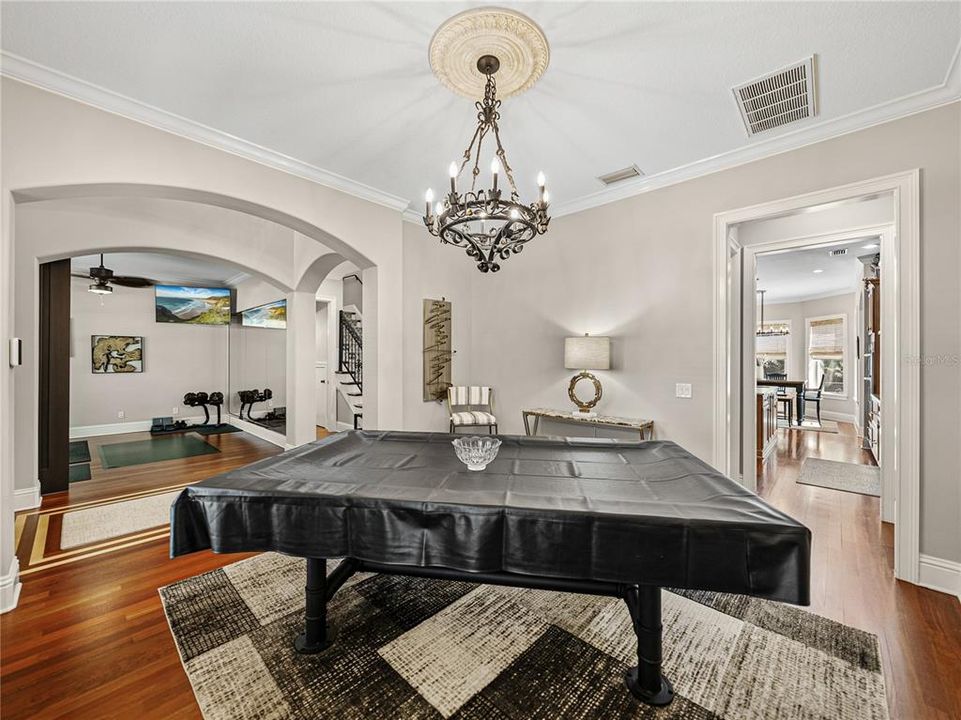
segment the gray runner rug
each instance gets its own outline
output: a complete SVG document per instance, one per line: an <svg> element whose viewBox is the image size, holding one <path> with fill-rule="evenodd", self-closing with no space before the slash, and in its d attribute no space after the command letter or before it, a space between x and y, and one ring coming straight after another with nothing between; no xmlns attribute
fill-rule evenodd
<svg viewBox="0 0 961 720"><path fill-rule="evenodd" d="M880 497L881 493L880 468L874 466L865 465L812 458L806 458L803 463L797 479L798 483Z"/></svg>

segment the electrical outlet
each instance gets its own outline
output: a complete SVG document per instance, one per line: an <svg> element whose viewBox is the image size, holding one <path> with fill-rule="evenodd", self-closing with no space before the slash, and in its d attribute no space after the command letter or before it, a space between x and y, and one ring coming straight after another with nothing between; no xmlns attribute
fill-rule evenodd
<svg viewBox="0 0 961 720"><path fill-rule="evenodd" d="M683 398L687 399L692 398L692 385L689 383L676 383L676 398Z"/></svg>
<svg viewBox="0 0 961 720"><path fill-rule="evenodd" d="M178 415L179 411L179 407L173 407L172 410L172 415Z"/></svg>
<svg viewBox="0 0 961 720"><path fill-rule="evenodd" d="M124 419L125 417L125 413L123 410L119 410L117 414L118 419Z"/></svg>

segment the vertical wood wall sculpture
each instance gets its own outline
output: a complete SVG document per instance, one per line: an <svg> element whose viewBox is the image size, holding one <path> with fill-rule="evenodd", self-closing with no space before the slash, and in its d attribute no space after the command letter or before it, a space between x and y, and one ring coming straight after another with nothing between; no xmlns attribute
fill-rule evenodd
<svg viewBox="0 0 961 720"><path fill-rule="evenodd" d="M423 375L424 379L423 386L424 393L423 398L425 402L443 400L446 396L447 389L451 384L451 367L452 361L451 338L451 303L445 300L424 299L423 304L423 338L424 348Z"/></svg>

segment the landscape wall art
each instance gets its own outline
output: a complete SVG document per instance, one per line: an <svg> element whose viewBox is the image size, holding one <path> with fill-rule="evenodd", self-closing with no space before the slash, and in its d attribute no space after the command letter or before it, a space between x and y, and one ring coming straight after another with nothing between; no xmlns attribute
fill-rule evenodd
<svg viewBox="0 0 961 720"><path fill-rule="evenodd" d="M162 285L158 285L155 289L156 322L204 325L229 325L231 300L229 288L208 288Z"/></svg>
<svg viewBox="0 0 961 720"><path fill-rule="evenodd" d="M287 313L286 300L281 300L242 311L242 326L276 329L286 329L287 321Z"/></svg>
<svg viewBox="0 0 961 720"><path fill-rule="evenodd" d="M143 338L138 336L125 336L91 335L92 353L92 373L99 374L136 373L143 372Z"/></svg>

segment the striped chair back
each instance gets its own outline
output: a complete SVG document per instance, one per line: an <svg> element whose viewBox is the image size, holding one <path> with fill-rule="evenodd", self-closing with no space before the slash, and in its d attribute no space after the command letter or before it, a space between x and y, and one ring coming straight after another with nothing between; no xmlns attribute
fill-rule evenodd
<svg viewBox="0 0 961 720"><path fill-rule="evenodd" d="M483 386L452 386L448 388L448 402L452 410L459 407L465 407L483 409L491 409L492 388Z"/></svg>

